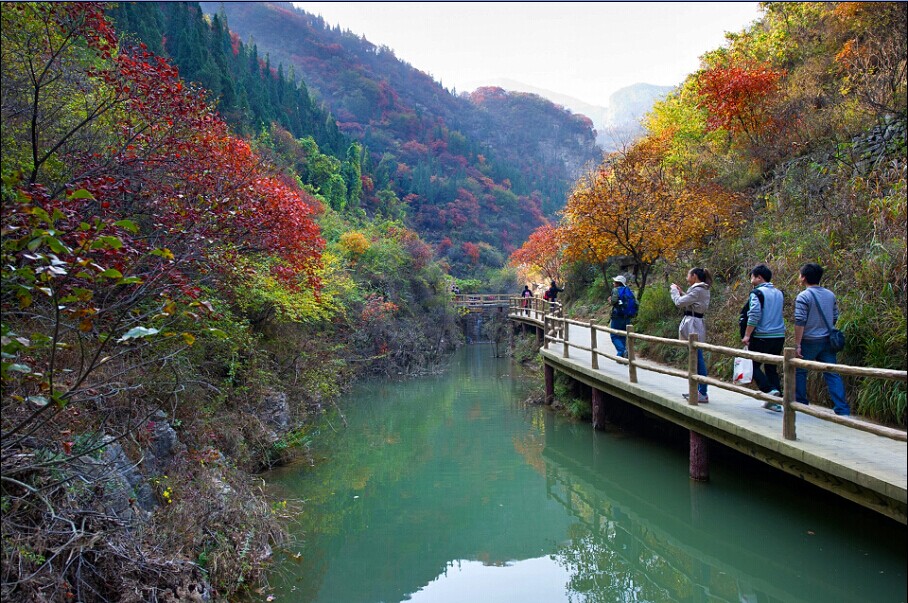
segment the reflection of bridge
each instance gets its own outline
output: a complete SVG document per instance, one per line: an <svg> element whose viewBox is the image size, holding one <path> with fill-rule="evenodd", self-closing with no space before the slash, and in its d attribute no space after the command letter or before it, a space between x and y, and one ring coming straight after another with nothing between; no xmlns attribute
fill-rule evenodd
<svg viewBox="0 0 908 603"><path fill-rule="evenodd" d="M899 521L908 524L908 451L906 433L848 417L839 417L825 409L793 402L795 367L823 371L828 365L796 359L790 349L783 358L690 341L660 338L636 333L628 327L628 358L618 358L607 334L616 331L593 323L566 319L561 314L560 305L533 299L527 308L521 299L513 297L509 314L510 320L536 328L544 347L540 351L545 369L547 400L554 396L554 373L555 369L591 387L594 426L601 427L605 422L606 402L622 400L690 431L690 473L694 479L708 479L708 440L718 442ZM716 353L751 357L755 360L781 365L786 385L784 398L775 398L761 392L696 374L696 352L698 348ZM686 347L689 361L686 371L635 358L634 341ZM907 372L836 365L835 370L841 373L905 381ZM696 404L696 383L705 382L712 386L709 405ZM754 401L782 402L783 416L768 411ZM681 393L692 393L689 403L681 399ZM795 414L800 414L795 432Z"/></svg>

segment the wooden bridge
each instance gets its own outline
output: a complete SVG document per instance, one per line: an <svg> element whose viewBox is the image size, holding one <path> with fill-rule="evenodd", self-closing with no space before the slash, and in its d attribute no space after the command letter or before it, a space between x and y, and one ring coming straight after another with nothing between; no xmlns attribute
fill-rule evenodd
<svg viewBox="0 0 908 603"><path fill-rule="evenodd" d="M708 480L708 440L714 440L905 524L908 520L908 433L855 418L835 415L830 409L794 402L795 368L813 371L834 370L838 374L907 382L908 372L841 365L831 365L798 359L793 348L787 348L781 357L697 342L695 334L689 341L656 337L635 332L632 325L625 331L563 317L561 305L533 298L527 304L523 298L511 297L508 313L510 320L535 327L545 370L547 402L554 397L554 370L592 387L593 427L601 428L605 421L606 405L610 399L622 400L690 431L690 471L692 479ZM780 398L722 380L696 375L696 349L778 365L784 378L784 396ZM637 341L687 348L688 369L682 370L637 358L634 347ZM609 336L612 332L627 336L628 359L618 357ZM697 403L697 384L706 383L712 387L707 405ZM782 403L782 415L763 408L763 402Z"/></svg>
<svg viewBox="0 0 908 603"><path fill-rule="evenodd" d="M456 306L464 308L471 312L487 312L490 310L498 310L503 311L511 305L511 300L513 296L508 294L455 294L452 303Z"/></svg>

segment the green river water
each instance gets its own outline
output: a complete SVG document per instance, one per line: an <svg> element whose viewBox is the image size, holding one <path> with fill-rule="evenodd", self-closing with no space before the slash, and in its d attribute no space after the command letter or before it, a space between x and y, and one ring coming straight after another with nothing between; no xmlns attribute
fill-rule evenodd
<svg viewBox="0 0 908 603"><path fill-rule="evenodd" d="M416 603L703 602L906 602L906 531L903 526L796 481L736 454L714 454L708 485L689 481L686 450L649 436L615 429L595 433L588 423L569 422L543 407L523 404L528 388L507 359L494 359L489 345L462 348L445 374L399 382L377 380L362 382L342 404L348 427L333 419L318 434L317 465L288 467L268 475L280 496L303 501L293 544L272 580L274 601L305 603Z"/></svg>

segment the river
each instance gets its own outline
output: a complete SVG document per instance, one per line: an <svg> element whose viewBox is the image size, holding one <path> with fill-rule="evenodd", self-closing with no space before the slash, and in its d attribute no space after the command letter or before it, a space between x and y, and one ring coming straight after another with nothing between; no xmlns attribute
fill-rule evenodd
<svg viewBox="0 0 908 603"><path fill-rule="evenodd" d="M339 418L329 419L319 432L315 466L290 466L267 476L280 496L300 501L295 545L286 553L272 581L276 603L415 603L705 602L906 602L906 528L731 452L712 456L710 483L691 482L685 450L630 430L593 431L589 424L568 421L543 407L524 404L528 385L516 372L510 360L493 358L490 346L475 345L459 350L446 374L405 381L370 380L360 383L341 404L348 426L343 428Z"/></svg>

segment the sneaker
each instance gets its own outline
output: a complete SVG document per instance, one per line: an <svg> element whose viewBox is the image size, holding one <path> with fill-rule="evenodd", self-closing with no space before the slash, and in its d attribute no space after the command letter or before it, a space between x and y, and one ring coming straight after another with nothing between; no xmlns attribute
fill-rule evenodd
<svg viewBox="0 0 908 603"><path fill-rule="evenodd" d="M779 397L783 396L782 395L781 392L777 389L772 389L768 392L768 395Z"/></svg>
<svg viewBox="0 0 908 603"><path fill-rule="evenodd" d="M708 403L709 401L708 395L698 393L698 400L697 398L698 403ZM686 400L690 399L689 398L689 394L685 393L686 394L682 394L682 397Z"/></svg>
<svg viewBox="0 0 908 603"><path fill-rule="evenodd" d="M770 410L774 412L779 412L779 413L783 412L783 408L780 404L767 401L763 404L763 408Z"/></svg>

